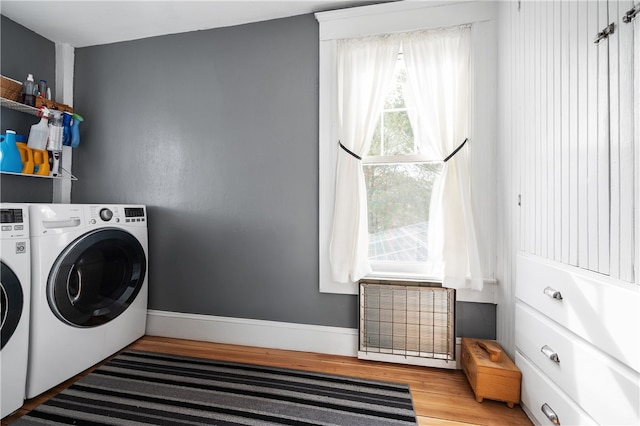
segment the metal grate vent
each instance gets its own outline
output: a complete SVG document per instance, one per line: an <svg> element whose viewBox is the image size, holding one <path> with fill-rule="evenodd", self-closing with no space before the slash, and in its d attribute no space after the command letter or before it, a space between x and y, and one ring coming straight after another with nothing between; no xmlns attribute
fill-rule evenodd
<svg viewBox="0 0 640 426"><path fill-rule="evenodd" d="M432 364L421 362L408 362L412 359L424 359L441 360L447 362L455 360L455 343L454 324L455 290L437 287L424 287L413 285L397 285L360 283L360 332L358 357L366 359L372 359L395 362L404 362L455 368L455 363L448 365Z"/></svg>

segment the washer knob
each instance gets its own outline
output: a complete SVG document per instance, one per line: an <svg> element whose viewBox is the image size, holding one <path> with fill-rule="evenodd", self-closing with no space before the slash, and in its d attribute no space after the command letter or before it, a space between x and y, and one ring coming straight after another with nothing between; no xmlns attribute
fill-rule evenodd
<svg viewBox="0 0 640 426"><path fill-rule="evenodd" d="M106 221L110 221L113 216L113 212L109 209L108 208L104 208L100 210L99 215L102 220Z"/></svg>

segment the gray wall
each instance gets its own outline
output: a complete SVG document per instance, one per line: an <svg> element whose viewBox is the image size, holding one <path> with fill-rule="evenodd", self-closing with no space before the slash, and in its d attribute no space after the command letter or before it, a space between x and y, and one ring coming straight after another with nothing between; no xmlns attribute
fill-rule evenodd
<svg viewBox="0 0 640 426"><path fill-rule="evenodd" d="M497 317L495 304L483 303L456 302L456 335L470 337L485 339L496 339L496 327Z"/></svg>
<svg viewBox="0 0 640 426"><path fill-rule="evenodd" d="M150 250L150 309L356 328L356 297L318 293L318 27L312 15L241 26L180 34L76 50L75 107L84 117L80 146L74 151L73 168L78 180L72 189L72 202L144 203L148 205Z"/></svg>
<svg viewBox="0 0 640 426"><path fill-rule="evenodd" d="M73 153L73 172L79 180L73 183L72 198L73 203L143 203L148 206L150 254L150 309L355 328L357 324L357 297L318 293L318 27L313 15L309 15L254 24L76 49L74 107L86 120L81 126L81 144ZM457 335L491 338L495 336L495 305L457 303ZM34 178L3 177L3 188L16 197L8 201L46 202L51 200L51 184L47 179L46 200L35 192ZM2 19L3 75L6 61L17 67L21 60L18 52L5 58L5 18ZM7 75L35 72L16 69ZM53 43L47 43L49 55L54 55Z"/></svg>
<svg viewBox="0 0 640 426"><path fill-rule="evenodd" d="M17 80L23 81L30 72L36 80L45 79L52 88L52 93L55 93L55 44L5 17L0 15L0 70L2 75ZM53 184L51 179L1 174L0 179L0 200L4 202L51 202ZM15 130L19 134L27 136L31 125L39 121L38 117L4 108L0 110L0 133L4 134L7 129Z"/></svg>

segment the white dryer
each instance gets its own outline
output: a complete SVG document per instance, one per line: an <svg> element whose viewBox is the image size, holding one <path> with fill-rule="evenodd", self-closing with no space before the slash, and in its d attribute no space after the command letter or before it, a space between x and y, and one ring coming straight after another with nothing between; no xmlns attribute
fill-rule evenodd
<svg viewBox="0 0 640 426"><path fill-rule="evenodd" d="M31 329L26 394L27 398L32 398L103 360L144 335L146 326L148 247L146 207L139 205L126 205L36 204L30 206L32 266Z"/></svg>
<svg viewBox="0 0 640 426"><path fill-rule="evenodd" d="M29 331L30 285L30 251L28 206L20 204L1 203L0 207L1 227L0 268L1 272L0 295L1 301L0 332L1 336L0 363L0 417L4 418L22 406L25 398L25 385L26 381Z"/></svg>

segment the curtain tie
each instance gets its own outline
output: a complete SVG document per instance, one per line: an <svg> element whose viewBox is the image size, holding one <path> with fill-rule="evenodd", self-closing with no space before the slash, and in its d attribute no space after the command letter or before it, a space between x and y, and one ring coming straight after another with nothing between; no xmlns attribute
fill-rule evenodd
<svg viewBox="0 0 640 426"><path fill-rule="evenodd" d="M468 139L469 138L465 138L465 140L450 154L443 160L445 163L451 159L459 150L463 148L463 146L467 143Z"/></svg>
<svg viewBox="0 0 640 426"><path fill-rule="evenodd" d="M362 160L362 158L347 148L339 141L339 146L346 152L355 158L359 160Z"/></svg>

